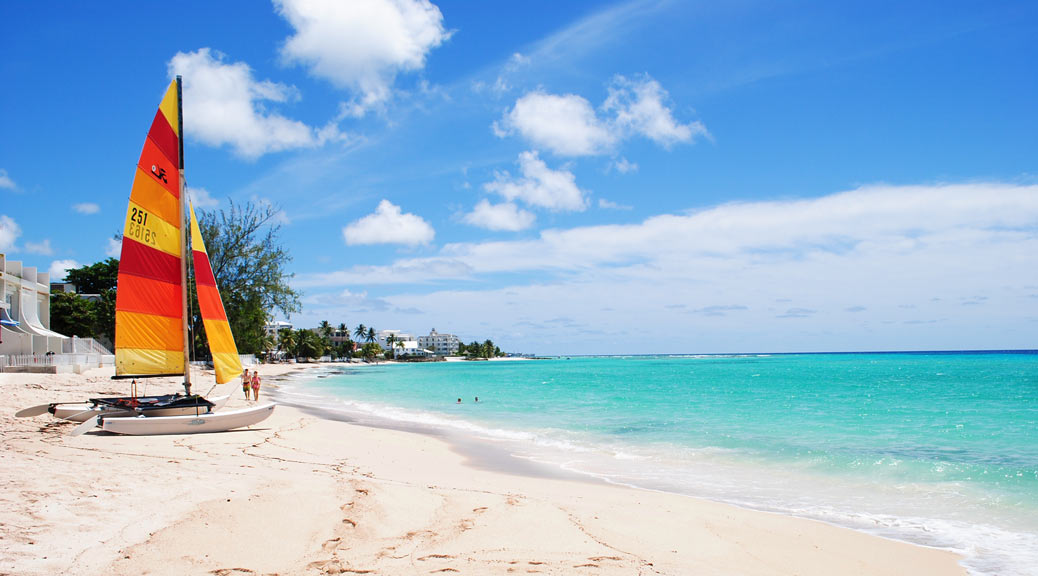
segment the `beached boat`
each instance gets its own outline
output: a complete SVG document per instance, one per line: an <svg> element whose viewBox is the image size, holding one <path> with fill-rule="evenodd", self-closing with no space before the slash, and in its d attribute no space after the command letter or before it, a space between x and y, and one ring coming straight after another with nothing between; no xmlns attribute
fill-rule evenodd
<svg viewBox="0 0 1038 576"><path fill-rule="evenodd" d="M216 416L217 403L191 393L189 316L188 305L188 225L198 305L214 366L216 385L227 383L242 373L242 367L193 208L184 195L183 131L180 76L171 83L153 120L139 160L127 210L118 275L115 318L115 378L139 378L183 375L184 394L138 397L135 390L127 397L91 399L88 403L55 403L46 409L56 416L84 420L74 433L89 431L91 420L104 429L126 434L149 434L220 431L254 424L269 416L274 406L270 404ZM115 419L139 420L142 416L149 420L149 425L108 426ZM185 424L184 417L205 423ZM39 407L18 412L25 416Z"/></svg>
<svg viewBox="0 0 1038 576"><path fill-rule="evenodd" d="M230 396L226 395L205 398L195 395L190 396L177 393L166 395L93 398L86 402L53 403L48 405L47 411L57 418L80 422L102 415L106 417L128 417L141 415L152 416L170 416L195 415L217 410L229 400Z"/></svg>

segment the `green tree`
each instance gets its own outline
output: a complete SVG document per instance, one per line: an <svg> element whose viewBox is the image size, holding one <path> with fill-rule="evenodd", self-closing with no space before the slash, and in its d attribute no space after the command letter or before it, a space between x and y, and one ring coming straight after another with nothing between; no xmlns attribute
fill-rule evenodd
<svg viewBox="0 0 1038 576"><path fill-rule="evenodd" d="M362 357L368 360L371 360L375 358L379 355L383 354L382 348L376 343L372 342L368 342L362 347L361 352Z"/></svg>
<svg viewBox="0 0 1038 576"><path fill-rule="evenodd" d="M394 351L394 359L396 356L395 348L394 346L397 341L396 335L391 333L387 336L386 341L387 341L387 345L390 349Z"/></svg>
<svg viewBox="0 0 1038 576"><path fill-rule="evenodd" d="M374 327L369 327L365 338L368 343L373 343L376 339L376 333Z"/></svg>
<svg viewBox="0 0 1038 576"><path fill-rule="evenodd" d="M367 327L363 324L359 324L354 331L354 335L358 341L362 340L366 337L367 331Z"/></svg>
<svg viewBox="0 0 1038 576"><path fill-rule="evenodd" d="M74 293L52 292L50 304L51 329L64 335L71 336L87 337L91 338L95 337L95 303L85 300Z"/></svg>
<svg viewBox="0 0 1038 576"><path fill-rule="evenodd" d="M287 328L284 328L279 331L278 336L279 338L278 349L282 351L286 357L294 358L296 355L297 340L293 331Z"/></svg>
<svg viewBox="0 0 1038 576"><path fill-rule="evenodd" d="M321 337L317 332L306 329L301 329L296 332L297 344L296 352L298 357L309 359L315 359L320 357L324 354L325 348L324 342Z"/></svg>
<svg viewBox="0 0 1038 576"><path fill-rule="evenodd" d="M241 205L231 202L229 210L202 211L199 218L199 227L202 234L228 319L240 353L256 353L262 349L265 326L274 310L279 310L287 316L300 310L299 294L287 284L292 275L285 269L292 258L279 242L280 225L276 222L280 210L271 205L251 202ZM196 316L195 326L200 325ZM191 309L197 311L197 305Z"/></svg>
<svg viewBox="0 0 1038 576"><path fill-rule="evenodd" d="M486 339L481 348L482 356L483 357L488 359L493 356L495 347L493 343L490 339Z"/></svg>
<svg viewBox="0 0 1038 576"><path fill-rule="evenodd" d="M65 279L76 286L78 294L99 294L100 301L87 301L70 294L63 296L52 295L51 310L51 329L63 334L94 338L108 344L114 341L116 288L119 260L112 258L103 261L68 271ZM79 301L73 303L69 296Z"/></svg>
<svg viewBox="0 0 1038 576"><path fill-rule="evenodd" d="M116 289L119 263L118 259L110 257L100 262L75 269L69 270L65 279L76 286L76 291L80 294L101 294L108 290Z"/></svg>

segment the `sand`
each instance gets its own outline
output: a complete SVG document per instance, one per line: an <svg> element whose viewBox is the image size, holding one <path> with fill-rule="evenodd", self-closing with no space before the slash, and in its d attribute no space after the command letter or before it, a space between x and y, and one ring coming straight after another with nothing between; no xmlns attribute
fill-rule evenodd
<svg viewBox="0 0 1038 576"><path fill-rule="evenodd" d="M819 574L966 574L953 553L888 540L809 520L747 510L693 498L615 486L588 480L527 473L521 465L488 466L488 459L473 463L467 452L438 437L324 419L287 406L279 406L271 418L254 429L217 434L128 437L93 432L74 438L67 434L76 424L54 421L50 415L18 419L13 416L18 409L55 400L77 400L103 393L124 394L126 382L109 380L111 368L80 375L0 374L0 384L9 403L0 410L0 574L213 574L217 575L274 574L671 574ZM260 367L269 392L278 375L300 367L285 365ZM148 382L152 393L176 391L176 382ZM247 406L238 387L228 408Z"/></svg>

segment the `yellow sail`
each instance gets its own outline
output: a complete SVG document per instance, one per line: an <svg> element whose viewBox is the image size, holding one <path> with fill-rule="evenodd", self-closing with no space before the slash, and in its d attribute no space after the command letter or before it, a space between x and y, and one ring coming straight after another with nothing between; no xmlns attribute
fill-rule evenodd
<svg viewBox="0 0 1038 576"><path fill-rule="evenodd" d="M190 207L191 237L196 287L200 312L214 363L216 382L221 385L239 376L243 369L226 315L204 243L192 206Z"/></svg>
<svg viewBox="0 0 1038 576"><path fill-rule="evenodd" d="M116 376L182 374L184 370L184 346L181 263L182 214L180 196L180 110L177 84L175 80L170 86L153 120L137 166L125 222L119 268L115 318Z"/></svg>

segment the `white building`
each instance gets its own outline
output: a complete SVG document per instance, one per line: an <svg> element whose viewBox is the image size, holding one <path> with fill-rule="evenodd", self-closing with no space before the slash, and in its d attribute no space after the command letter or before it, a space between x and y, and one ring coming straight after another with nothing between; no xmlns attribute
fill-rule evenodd
<svg viewBox="0 0 1038 576"><path fill-rule="evenodd" d="M293 326L291 323L284 321L278 321L265 324L265 331L267 335L271 335L277 337L281 330L285 329L289 330L293 330Z"/></svg>
<svg viewBox="0 0 1038 576"><path fill-rule="evenodd" d="M449 356L457 354L458 349L461 342L459 338L452 334L443 334L439 333L433 328L428 336L419 336L418 341L419 347L430 350L440 356Z"/></svg>
<svg viewBox="0 0 1038 576"><path fill-rule="evenodd" d="M411 335L400 330L391 329L389 330L381 330L377 332L377 337L376 342L385 350L389 350L391 347L389 343L389 337L394 336L394 342L410 342L415 341L415 338Z"/></svg>
<svg viewBox="0 0 1038 576"><path fill-rule="evenodd" d="M3 299L0 303L0 355L61 353L63 343L68 337L50 330L50 300L49 273L37 272L37 268L24 266L20 261L8 261L5 254L0 253L0 291L3 295Z"/></svg>

